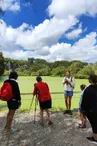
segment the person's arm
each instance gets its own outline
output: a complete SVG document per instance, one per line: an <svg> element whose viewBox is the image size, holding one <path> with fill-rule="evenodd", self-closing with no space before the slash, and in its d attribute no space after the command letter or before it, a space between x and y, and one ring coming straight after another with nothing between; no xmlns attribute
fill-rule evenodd
<svg viewBox="0 0 97 146"><path fill-rule="evenodd" d="M21 96L19 86L17 82L14 82L15 87L14 85L15 89L14 87L14 95L15 99L17 99L19 103L19 108L21 105Z"/></svg>
<svg viewBox="0 0 97 146"><path fill-rule="evenodd" d="M81 92L79 103L79 109L81 109L81 105L83 97L83 96L85 89Z"/></svg>
<svg viewBox="0 0 97 146"><path fill-rule="evenodd" d="M82 108L83 113L87 110L89 98L89 93L88 88L86 89L85 90L83 94L81 105L81 110Z"/></svg>
<svg viewBox="0 0 97 146"><path fill-rule="evenodd" d="M45 83L47 87L49 92L50 92L49 87L47 83Z"/></svg>
<svg viewBox="0 0 97 146"><path fill-rule="evenodd" d="M18 97L19 101L21 101L21 96L19 86L18 84L18 95L19 99Z"/></svg>
<svg viewBox="0 0 97 146"><path fill-rule="evenodd" d="M65 76L62 82L63 86L66 82L66 81Z"/></svg>
<svg viewBox="0 0 97 146"><path fill-rule="evenodd" d="M12 89L13 87L13 92L15 99L18 99L16 100L21 101L21 98L19 86L17 82L16 81L12 81L13 86Z"/></svg>
<svg viewBox="0 0 97 146"><path fill-rule="evenodd" d="M34 89L32 94L35 95L37 94L37 89L35 84Z"/></svg>
<svg viewBox="0 0 97 146"><path fill-rule="evenodd" d="M75 80L74 77L71 77L71 78L70 82L67 78L66 81L70 86L74 88L75 84Z"/></svg>
<svg viewBox="0 0 97 146"><path fill-rule="evenodd" d="M35 98L37 105L38 103L38 94L37 83L34 84L34 89L32 94L33 94L34 97L36 94L36 98Z"/></svg>
<svg viewBox="0 0 97 146"><path fill-rule="evenodd" d="M71 85L74 89L75 85L75 80L73 76L72 78Z"/></svg>
<svg viewBox="0 0 97 146"><path fill-rule="evenodd" d="M79 105L79 109L81 109L82 97L82 93L80 96Z"/></svg>

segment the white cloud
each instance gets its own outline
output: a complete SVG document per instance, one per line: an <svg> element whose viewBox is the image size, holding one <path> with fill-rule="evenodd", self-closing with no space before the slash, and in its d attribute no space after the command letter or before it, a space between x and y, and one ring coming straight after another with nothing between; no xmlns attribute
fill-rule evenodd
<svg viewBox="0 0 97 146"><path fill-rule="evenodd" d="M7 10L14 11L20 11L20 6L19 2L18 2L15 0L5 0L0 3L0 7L5 11Z"/></svg>
<svg viewBox="0 0 97 146"><path fill-rule="evenodd" d="M4 49L4 46L2 47L3 51L5 57L10 57L16 59L16 58L21 59L27 59L29 57L42 58L47 60L47 61L64 60L77 60L88 61L92 62L96 61L97 55L97 47L96 42L97 44L96 36L97 38L97 34L96 32L92 32L88 34L83 38L81 39L72 46L71 44L65 43L58 43L50 47L46 46L45 47L41 47L41 49L37 49L34 51L25 51L19 50L19 46L13 43L12 45L10 41L7 42ZM7 48L9 49L6 49Z"/></svg>
<svg viewBox="0 0 97 146"><path fill-rule="evenodd" d="M11 27L6 25L6 24L3 20L2 23L4 24L0 24L0 29L1 35L0 40L1 48L0 48L4 54L5 57L8 57L22 59L26 59L29 57L41 58L45 59L49 61L62 60L73 60L92 61L96 60L97 56L97 45L96 47L97 39L96 41L97 34L96 32L92 32L88 34L83 38L78 41L72 46L71 44L65 43L55 43L53 42L57 39L56 34L60 32L60 29L55 32L57 33L50 35L48 30L46 33L45 25L41 24L35 28L25 23L24 23L18 28L14 29ZM19 46L26 48L24 49L33 50L31 51L22 51L18 49L20 48ZM45 20L48 21L43 23L49 24L49 20ZM55 34L55 40L53 41L51 40L54 38L54 34ZM41 35L44 29L45 30L45 33ZM52 31L55 31L54 28L52 28ZM48 44L51 44L51 47L48 46ZM49 38L45 38L46 35ZM39 29L42 28L43 30ZM92 57L91 55L92 53Z"/></svg>
<svg viewBox="0 0 97 146"><path fill-rule="evenodd" d="M10 52L6 51L3 51L3 53L5 58L9 57L10 58L16 59L19 58L17 59L27 60L29 56L30 57L33 57L33 52L25 51L23 51L18 49L14 51L13 49L13 53L12 51L10 55Z"/></svg>
<svg viewBox="0 0 97 146"><path fill-rule="evenodd" d="M65 37L69 39L74 39L79 37L83 30L82 29L82 25L80 23L78 28L73 30L70 32L65 34Z"/></svg>
<svg viewBox="0 0 97 146"><path fill-rule="evenodd" d="M66 60L76 60L74 59L85 61L91 61L93 62L97 57L97 53L96 39L97 35L96 32L92 32L88 34L83 38L79 39L73 46L71 44L64 42L59 44L59 40L65 35L68 39L71 39L79 37L81 33L85 32L82 28L82 24L79 20L79 16L82 15L88 15L92 17L96 16L97 12L97 0L92 0L92 4L91 1L83 0L79 1L77 0L71 1L73 0L52 0L52 2L48 9L49 13L49 16L54 16L49 19L44 20L42 23L34 27L31 25L24 23L19 27L17 28L12 28L12 26L8 26L5 22L1 20L3 24L0 24L0 31L1 35L0 40L1 47L0 49L4 52L4 56L13 58L26 59L29 57L41 58L45 59L49 61L61 60L65 59ZM18 4L15 0L10 0L10 6L7 0L6 1L5 10L9 9L13 11L18 10L19 10ZM28 51L22 51L18 49L21 47L27 50ZM79 22L80 24L77 29L77 26ZM14 1L15 3L12 2ZM69 31L72 30L71 32ZM91 56L92 53L92 58Z"/></svg>
<svg viewBox="0 0 97 146"><path fill-rule="evenodd" d="M71 1L73 0L52 0L51 4L48 8L49 14L51 16L55 16L59 18L66 18L70 15L77 16L83 15L81 14L92 16L94 17L97 13L97 0L78 0L80 1L76 0Z"/></svg>
<svg viewBox="0 0 97 146"><path fill-rule="evenodd" d="M16 42L16 43L20 45L20 44L24 47L31 50L36 49L41 49L41 47L42 47L54 44L58 42L58 41L67 30L78 22L77 19L73 18L74 17L69 17L67 21L67 19L61 20L61 19L59 20L54 17L50 20L46 20L42 23L35 27L32 31L28 32L28 31L25 32L20 34L17 39ZM26 40L28 41L23 41Z"/></svg>
<svg viewBox="0 0 97 146"><path fill-rule="evenodd" d="M45 20L45 21L34 28L33 27L28 25L29 24L23 24L19 27L15 29L10 26L7 26L5 22L3 20L3 24L0 25L1 26L0 29L2 37L7 41L12 42L13 42L18 45L22 46L22 47L27 49L28 50L39 50L44 47L46 46L50 46L58 42L58 41L62 36L65 32L66 31L71 27L75 25L78 21L78 20L73 17L68 17L68 19L61 20L61 19L59 20L54 17L53 19L49 20Z"/></svg>
<svg viewBox="0 0 97 146"><path fill-rule="evenodd" d="M15 2L17 3L15 3L12 5L11 5L9 10L14 11L19 11L20 10L20 6L19 3Z"/></svg>
<svg viewBox="0 0 97 146"><path fill-rule="evenodd" d="M77 43L76 41L75 46L81 49L81 51L84 50L91 48L94 46L95 46L96 42L97 44L96 36L97 36L96 32L92 32L89 34L85 36L87 37L80 39Z"/></svg>
<svg viewBox="0 0 97 146"><path fill-rule="evenodd" d="M81 39L72 46L70 45L72 44L63 43L54 45L50 48L50 52L51 52L49 56L47 58L48 61L61 60L76 60L89 61L93 62L96 61L97 55L97 47L96 42L97 44L96 36L97 36L96 32L92 32L89 34L85 36L87 37L85 37L82 39Z"/></svg>

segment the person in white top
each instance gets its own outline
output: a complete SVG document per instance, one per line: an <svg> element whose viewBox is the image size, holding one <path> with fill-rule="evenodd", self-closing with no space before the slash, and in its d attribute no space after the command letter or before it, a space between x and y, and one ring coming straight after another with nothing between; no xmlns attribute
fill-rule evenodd
<svg viewBox="0 0 97 146"><path fill-rule="evenodd" d="M65 100L66 110L65 109L64 114L71 114L72 116L71 107L71 101L73 94L74 87L75 85L75 81L73 76L72 78L70 71L68 71L67 70L66 75L63 80L62 83L64 87L64 96Z"/></svg>

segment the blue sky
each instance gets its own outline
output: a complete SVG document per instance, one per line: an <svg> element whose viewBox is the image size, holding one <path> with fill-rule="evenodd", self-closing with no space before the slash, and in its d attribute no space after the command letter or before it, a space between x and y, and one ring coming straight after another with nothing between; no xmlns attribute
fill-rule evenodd
<svg viewBox="0 0 97 146"><path fill-rule="evenodd" d="M58 60L78 60L90 62L97 62L97 0L80 0L82 1L74 0L68 0L33 0L32 7L27 3L25 3L25 0L4 0L0 5L5 12L4 16L0 16L0 21L3 23L0 23L0 42L1 46L0 49L3 53L4 57L8 57L16 59L27 59L31 57L45 59L50 62Z"/></svg>

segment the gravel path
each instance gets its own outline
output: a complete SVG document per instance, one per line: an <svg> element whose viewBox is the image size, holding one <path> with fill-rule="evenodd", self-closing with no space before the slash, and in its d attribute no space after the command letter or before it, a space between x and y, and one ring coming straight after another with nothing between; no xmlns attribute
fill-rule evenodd
<svg viewBox="0 0 97 146"><path fill-rule="evenodd" d="M47 119L45 119L45 125L43 128L39 123L39 117L37 112L37 115L36 124L34 124L33 119L33 112L27 113L18 113L15 116L13 125L20 130L19 131L12 135L9 135L5 133L3 126L4 128L6 117L6 112L4 113L0 113L0 146L91 146L94 144L90 144L86 139L86 135L87 136L91 135L91 129L89 123L87 123L87 128L85 129L78 129L77 126L79 121L78 120L78 119L68 115L63 115L63 113L61 112L57 112L52 114L52 117L54 124L53 126L48 126L47 123Z"/></svg>

